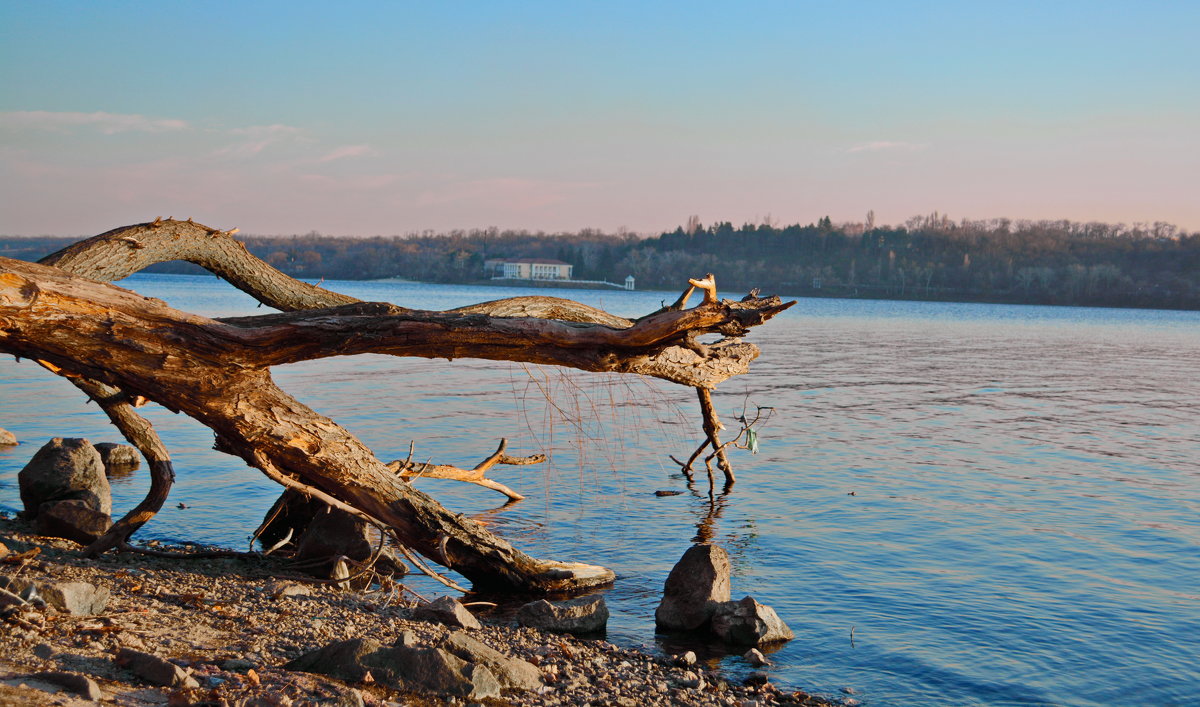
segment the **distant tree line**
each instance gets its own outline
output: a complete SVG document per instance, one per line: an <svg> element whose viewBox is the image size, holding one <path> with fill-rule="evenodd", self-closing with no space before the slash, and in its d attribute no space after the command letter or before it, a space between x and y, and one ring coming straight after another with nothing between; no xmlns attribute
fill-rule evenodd
<svg viewBox="0 0 1200 707"><path fill-rule="evenodd" d="M678 289L686 279L714 271L724 293L757 288L786 295L1200 309L1200 233L1186 233L1167 223L1135 225L999 219L954 221L938 213L911 218L901 226L876 226L870 213L865 223L834 224L827 216L810 225L745 224L736 228L728 221L705 226L695 217L673 231L647 238L628 233L607 234L590 228L571 234L489 229L368 238L330 237L315 232L293 236L246 236L248 250L290 275L311 279L373 279L394 277L435 282L465 283L483 281L483 262L492 257L548 257L572 263L575 279L621 281L633 274L639 289ZM0 236L0 255L33 261L78 239L52 237L22 238ZM197 273L202 271L186 263L164 263L151 271Z"/></svg>

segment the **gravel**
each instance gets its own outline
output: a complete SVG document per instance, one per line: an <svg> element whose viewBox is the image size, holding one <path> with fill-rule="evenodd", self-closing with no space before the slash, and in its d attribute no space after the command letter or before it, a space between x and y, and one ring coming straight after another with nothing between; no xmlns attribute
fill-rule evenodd
<svg viewBox="0 0 1200 707"><path fill-rule="evenodd" d="M262 705L361 704L372 706L456 704L439 695L402 693L372 682L351 683L283 669L285 663L316 648L351 638L371 638L389 646L404 632L418 645L435 645L455 630L442 624L413 620L415 601L400 591L351 592L305 582L274 558L181 559L109 553L95 560L83 559L79 545L29 534L27 525L0 517L0 540L11 552L0 563L0 574L41 583L88 582L110 591L107 609L99 616L77 616L30 604L0 608L0 703L20 706L46 704L45 682L36 680L37 673L74 673L94 680L106 704L143 705L150 703L240 705L263 699ZM641 707L676 705L726 706L791 704L826 705L838 703L800 692L783 692L769 682L755 685L733 685L704 665L650 655L609 643L508 625L491 624L484 618L482 628L469 632L472 638L499 652L537 665L545 685L535 690L506 689L501 697L484 700L487 705L626 705ZM199 688L156 686L119 666L113 658L123 649L151 654L178 666ZM83 698L60 692L54 702L68 706L90 704Z"/></svg>

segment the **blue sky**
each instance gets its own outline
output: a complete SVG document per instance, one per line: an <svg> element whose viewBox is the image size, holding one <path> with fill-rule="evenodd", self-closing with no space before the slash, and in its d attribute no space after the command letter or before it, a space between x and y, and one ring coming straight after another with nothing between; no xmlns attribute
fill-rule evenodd
<svg viewBox="0 0 1200 707"><path fill-rule="evenodd" d="M0 233L84 235L168 214L253 233L391 234L476 227L657 232L699 215L702 221L861 221L871 209L882 224L937 210L957 218L1061 218L1117 222L1166 221L1200 231L1200 2L970 2L602 3L29 2L0 1Z"/></svg>

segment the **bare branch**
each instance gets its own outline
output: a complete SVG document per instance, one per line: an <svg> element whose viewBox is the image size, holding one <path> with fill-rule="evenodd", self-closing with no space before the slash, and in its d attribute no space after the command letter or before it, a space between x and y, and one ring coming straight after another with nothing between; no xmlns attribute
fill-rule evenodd
<svg viewBox="0 0 1200 707"><path fill-rule="evenodd" d="M449 465L424 463L418 464L411 464L411 449L408 459L402 461L398 460L390 462L386 466L402 478L411 481L417 478L439 478L456 480L474 484L500 492L512 500L521 500L525 497L506 486L491 479L485 478L485 473L496 464L511 465L530 465L544 462L546 458L542 453L526 457L512 457L505 454L506 440L502 439L498 448L494 453L470 470L463 469Z"/></svg>

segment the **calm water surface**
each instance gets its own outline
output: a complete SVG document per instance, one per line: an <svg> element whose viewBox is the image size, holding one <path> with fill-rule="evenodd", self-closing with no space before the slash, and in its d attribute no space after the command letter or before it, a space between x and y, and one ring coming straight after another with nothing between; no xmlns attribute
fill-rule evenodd
<svg viewBox="0 0 1200 707"><path fill-rule="evenodd" d="M417 457L472 466L506 436L514 454L550 453L547 466L498 468L492 475L530 497L506 508L492 491L432 479L421 485L453 510L470 513L536 556L595 562L616 569L609 639L666 651L680 648L653 633L653 611L668 569L694 539L712 539L733 555L735 599L748 593L776 608L798 636L772 655L774 679L783 686L838 696L848 686L864 704L1200 704L1200 375L1200 313L805 299L752 336L764 352L750 374L726 383L715 398L727 422L748 403L776 408L761 434L761 452L734 454L739 483L710 504L705 483L689 485L666 455L686 455L699 440L691 391L655 381L477 361L429 361L365 355L276 368L275 379L299 399L348 427L387 460L404 457L413 438ZM149 415L171 449L180 475L169 505L138 537L242 546L280 489L234 458L211 451L211 433L192 421L150 406ZM53 435L117 440L103 416L71 387L33 365L0 361L0 422L24 443L0 452L0 509L18 510L16 474L40 444ZM120 283L188 310L213 316L253 312L255 302L213 278L141 275ZM394 282L334 282L326 286L362 298L437 309L532 292ZM675 294L611 291L561 293L620 314L644 315ZM139 472L113 486L118 512L132 506L146 491L145 473ZM686 645L737 677L749 669L741 658L711 646ZM679 496L655 497L658 489L683 491Z"/></svg>

